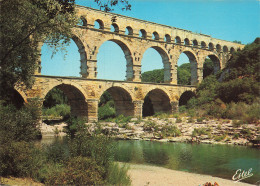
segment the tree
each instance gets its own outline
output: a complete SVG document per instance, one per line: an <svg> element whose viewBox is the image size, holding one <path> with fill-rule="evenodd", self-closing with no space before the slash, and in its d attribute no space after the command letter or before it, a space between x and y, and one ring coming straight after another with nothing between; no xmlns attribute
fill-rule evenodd
<svg viewBox="0 0 260 186"><path fill-rule="evenodd" d="M214 74L214 65L212 60L208 58L207 57L203 65L203 78L205 78L210 75Z"/></svg>
<svg viewBox="0 0 260 186"><path fill-rule="evenodd" d="M0 61L0 99L8 100L10 93L14 87L15 83L21 82L29 88L33 82L32 74L33 75L37 67L36 63L40 56L40 51L39 42L45 42L52 48L54 53L59 49L64 48L69 43L72 33L72 29L79 21L75 13L75 0L22 0L24 1L16 0L10 1L0 1L0 12L1 10L0 19L0 54L1 52ZM100 7L106 11L113 11L112 7L122 5L124 9L129 10L131 7L126 0L112 0L104 2L100 0L94 0Z"/></svg>
<svg viewBox="0 0 260 186"><path fill-rule="evenodd" d="M164 81L164 69L154 69L156 70L149 71L142 73L142 82L149 82L160 83Z"/></svg>
<svg viewBox="0 0 260 186"><path fill-rule="evenodd" d="M191 74L190 63L185 63L181 65L177 68L177 80L178 84L186 85L190 85L191 83Z"/></svg>

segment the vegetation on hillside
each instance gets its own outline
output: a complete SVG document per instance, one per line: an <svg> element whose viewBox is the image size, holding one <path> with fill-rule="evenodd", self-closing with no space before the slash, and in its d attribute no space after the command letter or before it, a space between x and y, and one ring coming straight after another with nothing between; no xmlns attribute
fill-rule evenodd
<svg viewBox="0 0 260 186"><path fill-rule="evenodd" d="M260 106L259 102L260 100L259 96L260 88L260 80L259 76L260 72L260 40L258 37L252 44L246 45L244 49L235 53L232 58L228 61L227 65L219 75L211 75L204 79L198 87L196 91L196 98L192 98L188 103L186 107L190 110L197 109L196 114L213 116L218 117L234 119L242 119L245 123L254 122L258 122L260 118Z"/></svg>

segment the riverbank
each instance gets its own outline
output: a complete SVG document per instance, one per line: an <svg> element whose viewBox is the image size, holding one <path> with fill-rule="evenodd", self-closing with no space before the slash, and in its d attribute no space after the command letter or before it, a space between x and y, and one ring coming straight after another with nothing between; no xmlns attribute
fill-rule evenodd
<svg viewBox="0 0 260 186"><path fill-rule="evenodd" d="M252 124L236 124L231 120L205 120L195 121L188 117L176 118L158 118L148 117L141 120L133 117L130 121L124 122L126 121L107 122L103 121L99 122L101 128L103 133L113 136L117 139L130 140L149 140L164 142L189 142L212 144L219 144L242 145L253 145L250 141L251 139L255 139L260 136L260 125ZM52 126L42 123L40 128L44 137L49 136L63 136L66 134L62 131L66 125L66 123L57 124ZM91 129L93 130L97 125L96 123L89 123Z"/></svg>
<svg viewBox="0 0 260 186"><path fill-rule="evenodd" d="M130 176L132 181L132 185L135 186L143 186L147 185L151 186L156 185L161 185L168 186L166 185L183 186L188 186L192 185L197 186L201 185L201 186L207 182L211 182L213 184L216 182L218 185L223 186L248 186L252 184L250 184L239 182L235 182L231 180L228 180L216 177L191 173L173 170L165 168L153 166L146 165L128 164L130 168L128 173Z"/></svg>
<svg viewBox="0 0 260 186"><path fill-rule="evenodd" d="M220 186L250 186L251 184L244 183L240 182L235 182L231 180L228 180L216 177L185 172L173 170L165 168L153 166L145 165L131 164L127 164L129 167L128 175L129 175L132 181L131 184L133 186L156 186L161 185L168 186L166 185L173 186L171 185L178 186L188 186L192 185L197 186L201 185L201 186L207 182L216 183ZM36 182L28 178L16 178L12 177L8 178L3 178L2 176L1 180L1 184L14 185L32 185L43 186L44 184ZM125 163L119 163L123 165Z"/></svg>

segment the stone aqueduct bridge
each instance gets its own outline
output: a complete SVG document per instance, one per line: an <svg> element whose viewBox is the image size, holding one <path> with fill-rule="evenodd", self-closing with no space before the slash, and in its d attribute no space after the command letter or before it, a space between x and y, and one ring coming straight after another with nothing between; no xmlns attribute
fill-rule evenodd
<svg viewBox="0 0 260 186"><path fill-rule="evenodd" d="M105 12L90 8L77 6L77 12L82 21L82 26L77 25L73 30L74 35L72 39L78 45L81 61L81 65L80 70L81 78L41 76L41 64L40 60L37 62L39 66L35 76L35 82L31 90L27 90L18 85L17 89L25 101L29 101L31 98L40 97L43 101L47 94L52 88L57 87L64 91L68 98L71 106L72 114L87 117L90 121L97 120L98 101L106 89L114 98L117 114L131 115L138 117L142 117L142 113L143 107L153 107L153 112L163 111L166 112L172 112L176 110L179 104L179 100L184 92L195 90L194 86L183 86L177 85L177 62L181 53L185 53L188 57L191 64L191 79L192 85L195 85L203 80L203 64L207 56L214 62L214 71L216 72L224 67L226 63L230 58L233 52L242 49L244 45L213 38L207 35L194 33L190 31L137 19L117 14ZM97 56L100 46L107 41L112 41L119 45L125 54L126 62L126 81L97 80ZM143 55L148 48L153 48L161 55L164 68L164 84L145 83L141 83L141 63ZM149 96L150 105L145 103L145 96Z"/></svg>

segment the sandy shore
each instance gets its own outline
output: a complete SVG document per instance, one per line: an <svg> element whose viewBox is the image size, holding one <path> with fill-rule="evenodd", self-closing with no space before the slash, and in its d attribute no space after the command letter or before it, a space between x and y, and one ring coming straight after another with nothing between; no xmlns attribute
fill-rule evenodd
<svg viewBox="0 0 260 186"><path fill-rule="evenodd" d="M172 170L170 169L160 167L144 165L128 164L130 167L129 174L132 180L132 185L135 186L165 186L169 185L174 186L197 186L205 184L206 182L210 182L212 183L216 182L221 186L243 186L250 185L252 184L248 184L239 182L235 183L234 181L206 175L203 175Z"/></svg>

